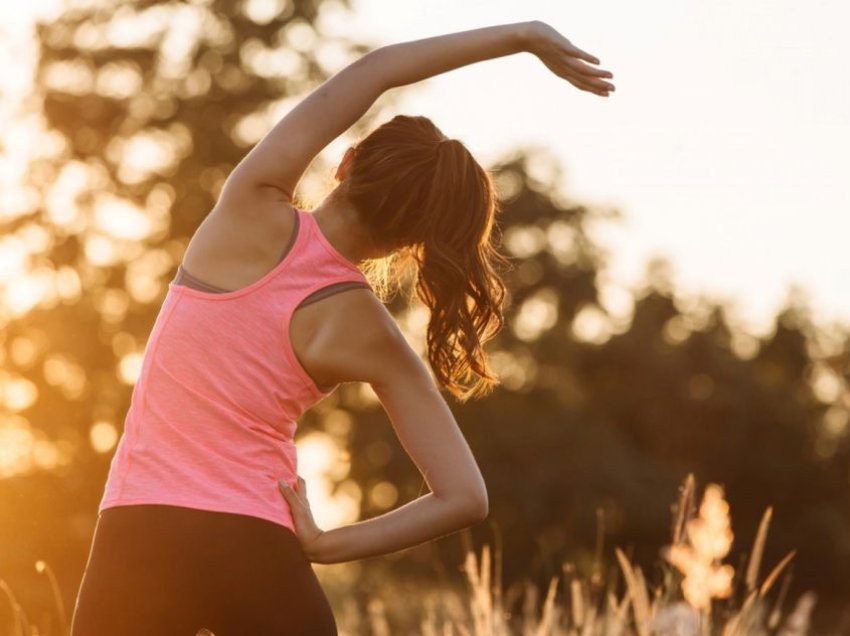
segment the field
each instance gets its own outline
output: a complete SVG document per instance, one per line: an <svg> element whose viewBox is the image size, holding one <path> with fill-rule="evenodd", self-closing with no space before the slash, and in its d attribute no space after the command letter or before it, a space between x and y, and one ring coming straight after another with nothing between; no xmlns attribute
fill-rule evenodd
<svg viewBox="0 0 850 636"><path fill-rule="evenodd" d="M811 617L818 597L811 590L794 599L786 597L790 576L786 568L796 555L793 550L776 564L761 563L773 510L765 509L759 531L742 572L723 562L733 542L729 507L720 486L708 483L698 505L692 474L682 484L670 545L664 546L663 581L649 582L639 566L633 565L622 548L614 547L615 568L597 558L589 576L579 577L572 562L564 562L561 576L552 578L546 591L524 584L502 589L498 565L500 554L493 555L490 544L467 552L464 568L466 586L464 595L441 590L420 590L404 595L407 624L399 625L386 612L390 596L372 598L365 608L349 603L335 609L340 635L369 634L383 636L399 633L417 633L426 636L634 636L760 636L764 635L799 636L810 634ZM39 561L34 566L47 577L55 599L55 615L44 625L34 624L20 607L10 586L0 578L0 586L14 611L15 622L9 636L48 636L69 633L69 616L62 603L55 577L47 562ZM843 625L836 626L836 636L850 630L850 606ZM412 607L408 601L415 595L420 605ZM213 633L202 629L197 634L207 636ZM767 574L759 576L764 564Z"/></svg>

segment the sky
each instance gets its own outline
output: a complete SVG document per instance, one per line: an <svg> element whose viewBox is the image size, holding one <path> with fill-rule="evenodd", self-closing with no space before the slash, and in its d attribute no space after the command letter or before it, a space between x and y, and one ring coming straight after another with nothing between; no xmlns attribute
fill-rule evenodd
<svg viewBox="0 0 850 636"><path fill-rule="evenodd" d="M494 161L517 145L540 146L553 154L563 173L558 186L571 200L622 212L622 222L601 228L595 235L611 251L611 278L633 289L643 277L647 260L656 254L670 259L676 288L684 295L702 294L730 304L740 328L763 334L787 299L790 284L804 288L818 322L840 321L850 325L850 258L846 255L850 228L850 87L846 71L850 42L846 35L850 5L841 1L732 0L598 0L588 3L523 0L396 2L388 0L354 0L355 16L340 22L340 30L386 44L504 23L538 19L554 27L575 45L595 55L614 76L616 90L608 99L578 90L553 74L530 52L489 60L432 77L403 101L403 110L428 115L449 135L461 139L482 162Z"/></svg>
<svg viewBox="0 0 850 636"><path fill-rule="evenodd" d="M581 91L552 73L529 52L480 62L401 89L400 112L428 115L447 135L461 139L484 166L497 161L518 146L543 148L561 169L560 179L542 164L538 175L578 204L620 211L623 220L595 228L594 235L610 252L609 279L631 290L642 282L649 257L664 256L671 262L676 291L684 296L701 294L731 305L739 327L754 333L766 333L776 312L785 303L791 284L805 289L818 322L850 322L850 260L845 254L850 228L850 85L844 67L850 56L850 41L843 32L850 21L850 4L836 0L748 0L744 3L727 0L598 0L590 4L535 0L431 0L425 1L351 0L353 12L325 11L322 30L382 45L493 25L536 19L549 23L576 45L599 57L602 68L612 71L617 89L608 99ZM0 35L20 31L29 20L21 3L0 3ZM6 77L22 83L23 66L4 64ZM61 4L61 0L31 3L32 11Z"/></svg>

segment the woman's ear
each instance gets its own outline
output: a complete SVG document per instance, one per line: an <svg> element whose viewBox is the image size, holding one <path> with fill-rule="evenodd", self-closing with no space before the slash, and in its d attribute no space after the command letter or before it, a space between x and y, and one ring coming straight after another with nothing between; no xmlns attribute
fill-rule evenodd
<svg viewBox="0 0 850 636"><path fill-rule="evenodd" d="M344 180L350 165L354 152L354 147L350 146L346 150L342 160L336 171L336 179L341 182Z"/></svg>

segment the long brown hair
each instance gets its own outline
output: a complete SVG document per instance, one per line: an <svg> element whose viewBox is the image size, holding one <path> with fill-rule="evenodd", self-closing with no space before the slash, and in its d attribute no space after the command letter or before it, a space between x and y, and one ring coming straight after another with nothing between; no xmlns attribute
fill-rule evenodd
<svg viewBox="0 0 850 636"><path fill-rule="evenodd" d="M362 268L383 300L412 273L417 297L431 310L426 336L428 360L439 384L461 401L487 394L500 383L488 364L483 345L504 327L503 306L506 288L494 265L511 265L496 249L502 236L494 220L500 209L493 181L460 140L447 138L428 117L398 115L375 129L352 147L353 157L343 180L338 186L346 200L354 206L373 243L389 253L389 257L367 261Z"/></svg>

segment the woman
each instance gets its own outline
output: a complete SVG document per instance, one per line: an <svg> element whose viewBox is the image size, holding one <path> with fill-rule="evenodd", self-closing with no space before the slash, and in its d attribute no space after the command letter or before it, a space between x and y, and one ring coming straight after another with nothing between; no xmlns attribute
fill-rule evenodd
<svg viewBox="0 0 850 636"><path fill-rule="evenodd" d="M337 171L338 186L312 213L295 206L292 196L300 176L319 151L356 121L384 91L482 60L527 51L537 55L551 71L581 89L607 96L611 74L584 63L599 63L546 24L534 21L483 28L382 47L370 52L328 80L286 115L229 175L217 203L193 237L153 327L99 510L99 518L75 609L72 632L76 636L111 634L191 635L206 627L218 636L277 634L336 634L335 620L310 564L343 562L389 553L449 534L487 517L487 490L474 458L425 364L410 346L359 264L402 255L417 266L417 294L432 311L428 331L428 360L439 384L460 399L482 395L496 383L486 364L481 345L501 328L504 286L491 265L500 258L492 243L496 202L490 177L458 140L448 139L425 117L396 116L347 151ZM432 491L381 516L324 532L313 521L293 442L297 418L343 382L368 382L382 403L401 442Z"/></svg>

